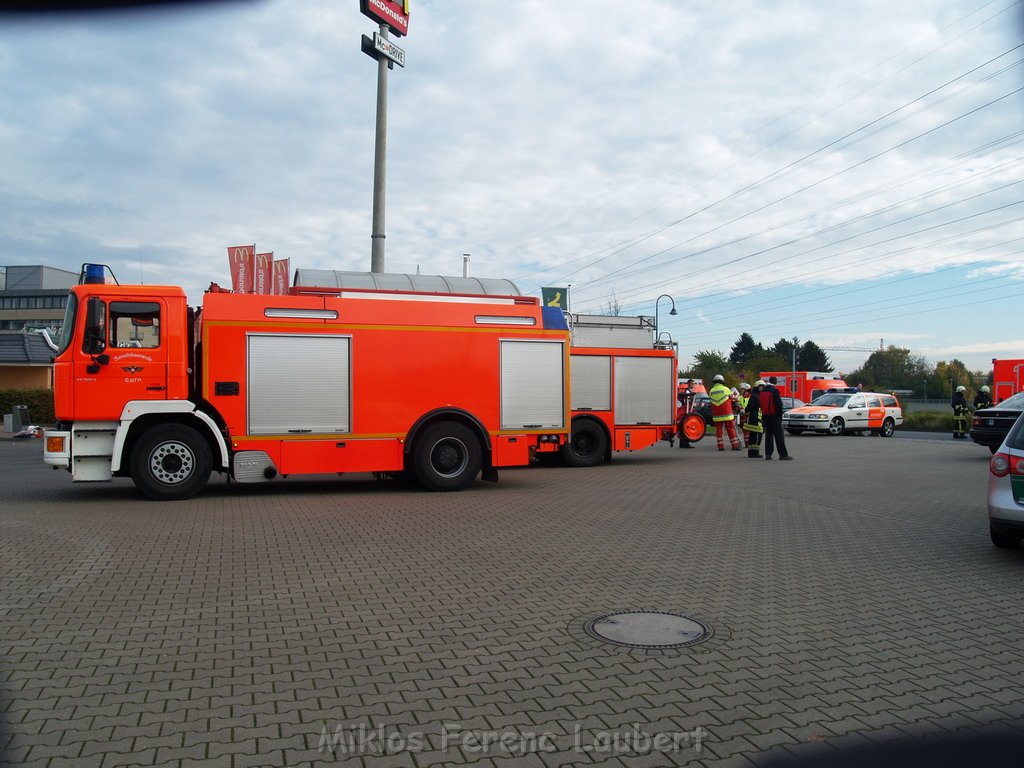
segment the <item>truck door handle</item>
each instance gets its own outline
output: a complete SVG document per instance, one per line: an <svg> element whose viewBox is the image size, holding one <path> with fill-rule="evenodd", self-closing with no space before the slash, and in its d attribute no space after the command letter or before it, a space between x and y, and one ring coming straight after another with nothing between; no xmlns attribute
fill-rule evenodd
<svg viewBox="0 0 1024 768"><path fill-rule="evenodd" d="M146 389L152 391L161 391L166 389L166 387L165 386L157 385L150 385L146 387Z"/></svg>

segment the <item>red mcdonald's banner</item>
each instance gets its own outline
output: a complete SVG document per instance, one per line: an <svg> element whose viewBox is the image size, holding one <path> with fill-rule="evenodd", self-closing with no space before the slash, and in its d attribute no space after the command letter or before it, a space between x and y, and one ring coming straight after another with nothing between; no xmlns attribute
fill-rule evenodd
<svg viewBox="0 0 1024 768"><path fill-rule="evenodd" d="M404 36L408 34L409 24L409 0L360 0L361 12L379 24L383 23L388 25L393 33L399 36Z"/></svg>
<svg viewBox="0 0 1024 768"><path fill-rule="evenodd" d="M255 255L254 293L259 294L270 294L272 291L272 275L273 253L260 253Z"/></svg>
<svg viewBox="0 0 1024 768"><path fill-rule="evenodd" d="M290 259L283 259L273 261L273 270L272 293L280 295L288 294L289 284Z"/></svg>
<svg viewBox="0 0 1024 768"><path fill-rule="evenodd" d="M228 252L232 283L232 291L238 293L251 293L253 289L253 270L255 251L255 245L249 245L228 247Z"/></svg>

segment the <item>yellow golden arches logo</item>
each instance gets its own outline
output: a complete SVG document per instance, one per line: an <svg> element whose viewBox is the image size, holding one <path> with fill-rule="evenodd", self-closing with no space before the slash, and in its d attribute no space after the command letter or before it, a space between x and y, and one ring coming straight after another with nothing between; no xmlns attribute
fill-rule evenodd
<svg viewBox="0 0 1024 768"><path fill-rule="evenodd" d="M403 8L404 14L408 16L410 12L410 0L404 0L403 4Z"/></svg>

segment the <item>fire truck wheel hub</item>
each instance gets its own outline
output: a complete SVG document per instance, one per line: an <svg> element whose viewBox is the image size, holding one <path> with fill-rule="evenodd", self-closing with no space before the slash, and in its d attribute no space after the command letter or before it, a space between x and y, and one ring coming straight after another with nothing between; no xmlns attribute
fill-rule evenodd
<svg viewBox="0 0 1024 768"><path fill-rule="evenodd" d="M150 469L155 478L167 484L176 484L187 480L192 474L195 464L194 456L188 446L177 442L162 443L155 448L150 457Z"/></svg>
<svg viewBox="0 0 1024 768"><path fill-rule="evenodd" d="M452 438L448 438L436 443L431 454L431 464L437 473L445 477L454 477L464 470L468 461L468 451L465 445L459 440Z"/></svg>

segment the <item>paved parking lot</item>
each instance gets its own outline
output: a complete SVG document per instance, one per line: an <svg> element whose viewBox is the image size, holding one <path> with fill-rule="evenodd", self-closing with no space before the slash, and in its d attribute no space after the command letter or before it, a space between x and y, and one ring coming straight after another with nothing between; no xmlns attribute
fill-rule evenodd
<svg viewBox="0 0 1024 768"><path fill-rule="evenodd" d="M360 476L333 481L291 480L264 486L213 485L202 497L178 504L141 501L129 482L79 487L41 464L39 441L0 443L0 645L0 743L7 763L34 766L84 766L519 765L734 766L944 733L1024 737L1024 551L998 551L988 543L984 504L988 451L968 442L803 436L789 439L794 463L767 462L715 451L711 439L686 452L663 445L595 469L537 468L502 472L502 482L455 494L431 494ZM582 631L587 619L626 608L678 612L709 622L715 633L706 643L675 650L625 649L600 643Z"/></svg>

